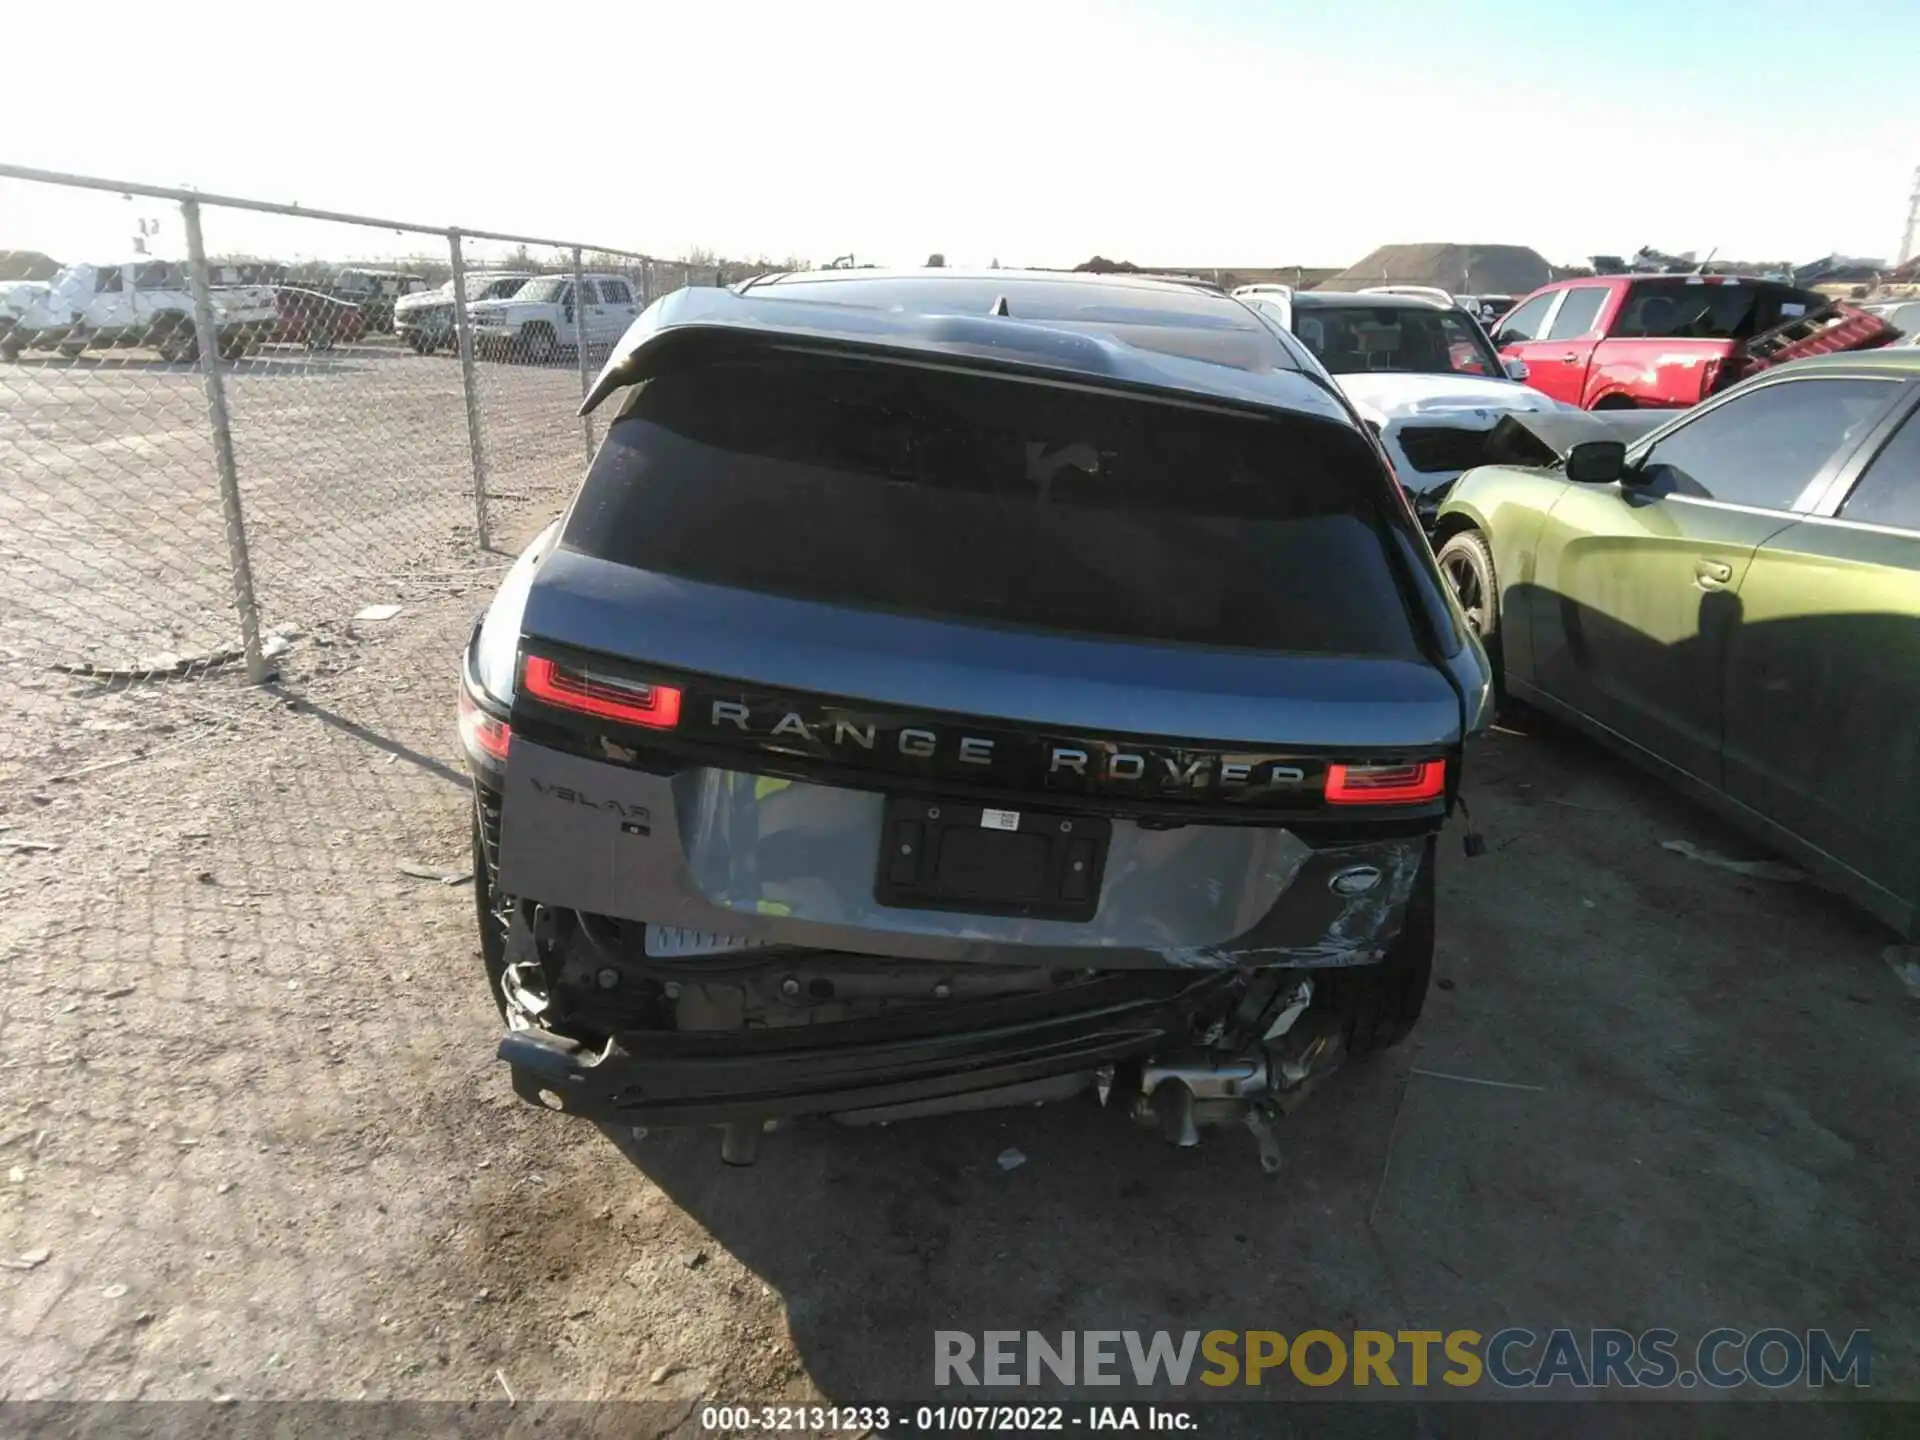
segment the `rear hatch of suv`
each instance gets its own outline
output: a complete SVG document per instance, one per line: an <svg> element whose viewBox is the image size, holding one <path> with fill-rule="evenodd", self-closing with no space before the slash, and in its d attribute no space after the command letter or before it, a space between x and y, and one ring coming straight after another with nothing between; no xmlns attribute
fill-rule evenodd
<svg viewBox="0 0 1920 1440"><path fill-rule="evenodd" d="M1464 643L1424 567L1416 533L1370 439L1336 410L1295 413L939 364L909 355L822 353L776 343L704 347L644 382L624 405L532 586L524 613L499 881L507 893L647 925L649 954L698 934L712 947L788 943L903 956L1024 958L1045 964L1098 947L1103 965L1291 963L1305 951L1245 939L1318 851L1381 843L1399 867L1445 815L1472 697L1446 659ZM1327 899L1298 945L1339 949L1339 901ZM1005 845L978 837L984 829L1027 838ZM1406 896L1411 869L1378 897Z"/></svg>

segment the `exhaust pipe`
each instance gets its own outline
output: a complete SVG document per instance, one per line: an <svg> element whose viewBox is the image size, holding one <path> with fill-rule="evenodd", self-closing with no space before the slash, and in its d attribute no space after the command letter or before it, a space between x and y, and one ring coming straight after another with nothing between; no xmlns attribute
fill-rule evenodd
<svg viewBox="0 0 1920 1440"><path fill-rule="evenodd" d="M721 1145L721 1159L727 1166L746 1167L753 1165L757 1159L763 1130L760 1121L736 1120L724 1124Z"/></svg>

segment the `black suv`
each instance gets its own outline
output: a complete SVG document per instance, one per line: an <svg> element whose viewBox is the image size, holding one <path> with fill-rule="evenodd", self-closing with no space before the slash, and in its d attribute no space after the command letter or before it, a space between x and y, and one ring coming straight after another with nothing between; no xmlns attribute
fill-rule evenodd
<svg viewBox="0 0 1920 1440"><path fill-rule="evenodd" d="M1168 281L1049 273L797 274L674 293L647 310L586 401L626 394L569 512L524 553L476 629L465 660L461 723L476 786L476 893L488 979L510 1030L499 1047L525 1099L604 1123L725 1125L724 1157L744 1164L768 1118L825 1113L855 1123L1095 1093L1191 1144L1205 1122L1245 1122L1277 1167L1269 1121L1340 1055L1396 1043L1420 1014L1433 954L1435 839L1457 795L1463 742L1488 716L1489 675L1375 442L1304 350L1217 289Z"/></svg>

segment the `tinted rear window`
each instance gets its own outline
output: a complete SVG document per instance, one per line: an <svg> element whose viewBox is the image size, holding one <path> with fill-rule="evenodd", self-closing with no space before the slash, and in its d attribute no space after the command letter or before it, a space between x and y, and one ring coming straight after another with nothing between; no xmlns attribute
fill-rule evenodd
<svg viewBox="0 0 1920 1440"><path fill-rule="evenodd" d="M608 437L573 510L562 543L591 555L692 580L836 604L1113 637L1299 652L1414 655L1413 632L1385 549L1381 508L1391 492L1372 450L1352 430L1308 418L1249 419L1047 385L879 363L787 357L724 360L658 377L641 386Z"/></svg>
<svg viewBox="0 0 1920 1440"><path fill-rule="evenodd" d="M1617 338L1692 338L1743 340L1818 308L1825 302L1820 295L1763 283L1713 284L1671 278L1633 282L1631 292L1611 330Z"/></svg>

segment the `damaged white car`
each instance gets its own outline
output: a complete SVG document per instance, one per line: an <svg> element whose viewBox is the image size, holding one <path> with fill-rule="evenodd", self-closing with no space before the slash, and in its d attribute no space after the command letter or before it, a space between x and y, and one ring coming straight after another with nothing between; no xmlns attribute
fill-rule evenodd
<svg viewBox="0 0 1920 1440"><path fill-rule="evenodd" d="M1525 366L1504 363L1477 320L1439 293L1298 291L1275 286L1249 286L1233 292L1238 299L1306 343L1384 446L1397 477L1428 527L1461 472L1494 459L1487 447L1496 425L1507 414L1558 411L1570 408L1525 384Z"/></svg>

